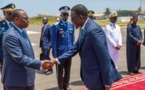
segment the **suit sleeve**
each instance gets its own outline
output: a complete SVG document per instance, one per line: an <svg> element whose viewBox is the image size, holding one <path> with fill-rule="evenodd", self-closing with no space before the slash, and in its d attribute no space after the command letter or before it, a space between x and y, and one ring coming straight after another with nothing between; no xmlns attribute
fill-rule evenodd
<svg viewBox="0 0 145 90"><path fill-rule="evenodd" d="M49 48L50 46L50 35L49 31L50 33L50 28L47 27L46 30L46 32L43 37L44 37L43 44L45 49Z"/></svg>
<svg viewBox="0 0 145 90"><path fill-rule="evenodd" d="M144 31L144 39L143 44L145 47L145 28Z"/></svg>
<svg viewBox="0 0 145 90"><path fill-rule="evenodd" d="M57 58L57 30L56 25L53 25L51 28L51 41L52 53L54 58Z"/></svg>
<svg viewBox="0 0 145 90"><path fill-rule="evenodd" d="M11 35L7 36L4 40L4 47L7 52L15 62L21 65L29 67L34 69L38 69L39 70L41 66L41 62L42 61L38 60L28 57L25 55L23 53L19 39L13 36L9 36Z"/></svg>
<svg viewBox="0 0 145 90"><path fill-rule="evenodd" d="M48 33L49 47L51 48L51 28L50 26Z"/></svg>
<svg viewBox="0 0 145 90"><path fill-rule="evenodd" d="M100 28L98 28L91 31L91 41L93 45L94 50L97 57L97 61L98 61L101 73L101 77L102 79L103 85L111 85L111 81L112 82L110 70L111 70L111 65L113 65L111 61L111 60L108 50L107 46L106 37L104 31Z"/></svg>
<svg viewBox="0 0 145 90"><path fill-rule="evenodd" d="M117 45L112 39L111 34L110 36L110 31L108 27L107 26L104 30L108 41L112 44L113 47L116 47Z"/></svg>
<svg viewBox="0 0 145 90"><path fill-rule="evenodd" d="M76 40L76 42L71 49L71 50L58 57L59 62L62 63L67 62L65 61L70 60L67 58L70 58L77 54L79 50L78 40L77 42Z"/></svg>
<svg viewBox="0 0 145 90"><path fill-rule="evenodd" d="M127 31L129 40L134 43L137 44L138 40L139 42L138 38L134 37L132 30L128 25Z"/></svg>

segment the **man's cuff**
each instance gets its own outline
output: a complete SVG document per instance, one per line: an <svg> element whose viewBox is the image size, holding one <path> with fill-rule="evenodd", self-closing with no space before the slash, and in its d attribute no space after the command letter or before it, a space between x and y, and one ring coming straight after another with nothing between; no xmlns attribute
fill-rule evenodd
<svg viewBox="0 0 145 90"><path fill-rule="evenodd" d="M105 87L110 87L110 85L105 85Z"/></svg>
<svg viewBox="0 0 145 90"><path fill-rule="evenodd" d="M43 61L41 61L41 66L39 70L43 70L42 65Z"/></svg>
<svg viewBox="0 0 145 90"><path fill-rule="evenodd" d="M56 60L57 64L61 64L60 63L58 59L59 58L54 59Z"/></svg>

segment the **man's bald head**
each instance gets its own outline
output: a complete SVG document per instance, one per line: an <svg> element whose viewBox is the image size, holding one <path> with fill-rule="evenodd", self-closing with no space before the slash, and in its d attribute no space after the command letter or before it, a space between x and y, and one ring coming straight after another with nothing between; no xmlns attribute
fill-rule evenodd
<svg viewBox="0 0 145 90"><path fill-rule="evenodd" d="M13 23L20 28L24 28L28 27L29 23L29 18L27 14L24 10L21 9L17 9L13 11L12 18Z"/></svg>
<svg viewBox="0 0 145 90"><path fill-rule="evenodd" d="M42 21L44 25L48 23L48 18L47 17L43 17Z"/></svg>
<svg viewBox="0 0 145 90"><path fill-rule="evenodd" d="M23 11L25 11L21 9L17 9L13 11L12 17L12 21L17 17L21 16L20 15L20 12Z"/></svg>

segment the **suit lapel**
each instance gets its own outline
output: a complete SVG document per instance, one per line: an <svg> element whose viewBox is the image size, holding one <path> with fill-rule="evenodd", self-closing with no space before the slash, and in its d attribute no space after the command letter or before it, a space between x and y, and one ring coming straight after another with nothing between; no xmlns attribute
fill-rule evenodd
<svg viewBox="0 0 145 90"><path fill-rule="evenodd" d="M88 20L83 31L81 31L81 33L79 45L79 50L81 50L81 48L85 39L86 35L87 35L88 27L90 19L88 19Z"/></svg>
<svg viewBox="0 0 145 90"><path fill-rule="evenodd" d="M33 50L29 38L28 38L30 44L28 44L28 42L24 38L21 32L12 23L11 25L14 28L14 30L16 30L20 35L22 37L22 39L26 43L27 46L33 52ZM25 31L25 32L27 32ZM26 34L27 35L27 34ZM27 37L28 37L28 36Z"/></svg>
<svg viewBox="0 0 145 90"><path fill-rule="evenodd" d="M28 45L31 49L33 52L33 49L29 38L26 32L26 29L25 32L28 38L28 42L26 41L25 39L26 43L28 43L29 42L30 43L26 45Z"/></svg>

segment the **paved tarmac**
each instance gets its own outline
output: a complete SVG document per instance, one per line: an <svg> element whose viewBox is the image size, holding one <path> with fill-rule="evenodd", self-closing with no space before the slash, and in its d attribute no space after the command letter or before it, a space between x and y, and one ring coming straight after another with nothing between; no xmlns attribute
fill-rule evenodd
<svg viewBox="0 0 145 90"><path fill-rule="evenodd" d="M57 87L57 83L55 67L53 67L54 73L50 75L46 75L41 71L36 70L36 74L35 87L36 90L60 90ZM70 75L70 88L73 90L78 90L80 88L84 87L84 85L80 78L80 58L78 54L72 58L71 77ZM29 28L27 28L27 32L29 36L33 46L33 48L35 52L35 56L38 60L39 59L39 55L41 51L40 52L39 43L40 33L41 27L35 26L29 26ZM123 45L121 49L121 52L118 65L118 70L121 74L123 77L128 76L127 72L126 55L126 29L122 29L121 32L122 30L123 40ZM145 46L142 45L141 50L141 67L140 71L145 72ZM75 33L76 38L75 39L77 40L79 30L76 30ZM0 90L3 90L2 85L1 83L0 86ZM52 57L52 53L50 56Z"/></svg>

